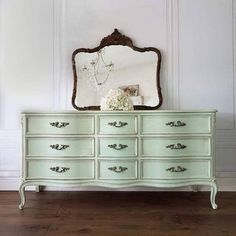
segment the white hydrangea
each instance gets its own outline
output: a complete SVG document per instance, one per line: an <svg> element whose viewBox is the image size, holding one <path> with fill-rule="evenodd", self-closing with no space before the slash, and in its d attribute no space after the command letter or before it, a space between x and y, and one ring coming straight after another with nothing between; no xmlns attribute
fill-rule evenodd
<svg viewBox="0 0 236 236"><path fill-rule="evenodd" d="M133 110L133 105L131 100L129 97L125 95L124 91L120 89L110 89L104 99L102 100L101 105L101 110L106 111L121 110L126 111Z"/></svg>

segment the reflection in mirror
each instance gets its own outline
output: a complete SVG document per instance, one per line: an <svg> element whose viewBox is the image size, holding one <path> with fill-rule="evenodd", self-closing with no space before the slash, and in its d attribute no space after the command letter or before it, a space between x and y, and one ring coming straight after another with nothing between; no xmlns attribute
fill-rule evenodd
<svg viewBox="0 0 236 236"><path fill-rule="evenodd" d="M135 89L135 85L138 85L138 90L136 87L136 93L134 92L130 94L134 105L140 105L155 106L160 102L157 96L156 81L155 79L156 75L156 63L157 57L155 52L145 52L143 53L137 52L128 47L114 45L116 46L112 46L106 47L94 53L78 53L75 59L78 76L77 88L78 94L76 98L76 103L79 107L88 106L99 106L102 98L105 96L109 89L114 88L121 88L125 91Z"/></svg>
<svg viewBox="0 0 236 236"><path fill-rule="evenodd" d="M160 59L160 52L155 48L138 48L130 44L126 45L123 43L119 44L119 39L103 46L102 43L106 38L104 38L99 47L92 49L79 49L73 53L74 88L72 100L73 106L77 109L99 109L102 100L110 89L120 88L130 97L136 109L156 109L161 105L162 99L159 82ZM122 36L116 29L115 32L107 38L112 37L113 34L118 32L118 36Z"/></svg>

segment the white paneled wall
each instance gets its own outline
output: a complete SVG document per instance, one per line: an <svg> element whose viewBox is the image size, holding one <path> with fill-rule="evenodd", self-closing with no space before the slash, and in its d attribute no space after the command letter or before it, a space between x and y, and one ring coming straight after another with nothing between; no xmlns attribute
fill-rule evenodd
<svg viewBox="0 0 236 236"><path fill-rule="evenodd" d="M0 38L0 49L1 47L0 58L1 65L0 78L0 188L14 188L18 185L20 172L21 152L20 113L25 110L53 110L53 94L54 86L53 81L54 77L53 56L53 27L53 0L47 0L34 1L28 0L0 0L1 19ZM8 186L6 183L6 179L11 182Z"/></svg>
<svg viewBox="0 0 236 236"><path fill-rule="evenodd" d="M180 108L187 109L203 107L202 108L214 107L218 110L217 129L232 130L235 124L234 117L234 93L233 46L233 26L232 1L218 0L197 0L181 0L179 3L179 100ZM186 89L187 88L194 88L192 89Z"/></svg>
<svg viewBox="0 0 236 236"><path fill-rule="evenodd" d="M236 5L235 0L130 0L122 1L108 0L0 0L0 189L17 189L20 173L21 151L20 112L28 110L40 111L65 110L72 110L71 101L72 82L71 55L74 49L81 47L94 47L100 42L101 38L111 33L116 28L133 39L134 43L140 47L149 46L157 47L161 50L163 57L161 73L161 82L164 99L163 109L218 109L217 126L217 174L220 190L236 190L236 166L235 93L236 89L235 76L236 67L235 62L235 25Z"/></svg>

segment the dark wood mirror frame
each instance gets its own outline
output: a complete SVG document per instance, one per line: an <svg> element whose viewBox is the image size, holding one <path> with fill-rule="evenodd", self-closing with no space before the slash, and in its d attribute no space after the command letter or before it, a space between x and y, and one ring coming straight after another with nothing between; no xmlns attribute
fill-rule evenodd
<svg viewBox="0 0 236 236"><path fill-rule="evenodd" d="M159 99L159 103L155 106L135 105L134 106L134 110L153 110L157 109L162 105L163 99L161 91L160 82L160 76L161 58L161 54L159 50L157 48L153 47L146 47L142 48L135 46L130 38L122 34L116 29L115 29L113 33L110 35L106 37L104 37L100 43L100 45L96 47L91 49L89 48L79 48L74 51L72 55L72 64L74 79L72 98L72 103L73 107L77 110L100 110L100 106L95 106L79 107L75 104L77 91L77 85L78 81L76 67L75 58L77 54L82 52L89 53L93 53L98 51L107 46L116 45L120 45L127 46L131 48L135 51L141 52L146 52L151 51L156 53L157 55L156 79L156 81L157 95Z"/></svg>

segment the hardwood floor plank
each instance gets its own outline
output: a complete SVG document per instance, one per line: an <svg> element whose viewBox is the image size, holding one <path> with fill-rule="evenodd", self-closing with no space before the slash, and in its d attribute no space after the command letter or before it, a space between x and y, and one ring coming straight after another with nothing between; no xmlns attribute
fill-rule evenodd
<svg viewBox="0 0 236 236"><path fill-rule="evenodd" d="M220 207L216 210L212 209L209 202L209 192L199 192L195 193L191 192L42 192L38 193L32 192L26 192L27 199L25 208L22 212L18 208L19 199L18 192L0 192L0 236L7 236L72 236L77 235L104 236L108 235L117 236L179 236L236 236L236 204L234 204L236 197L236 192L219 192L217 196L217 202Z"/></svg>

